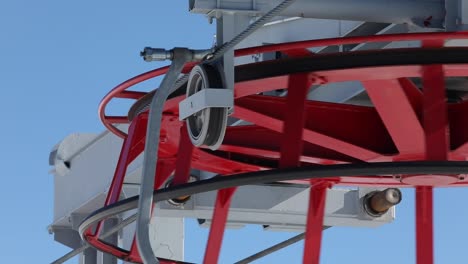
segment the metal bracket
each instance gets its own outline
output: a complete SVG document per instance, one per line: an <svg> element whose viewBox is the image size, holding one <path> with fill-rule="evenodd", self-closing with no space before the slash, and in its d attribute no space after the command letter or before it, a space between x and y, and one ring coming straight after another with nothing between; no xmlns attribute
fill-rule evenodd
<svg viewBox="0 0 468 264"><path fill-rule="evenodd" d="M218 107L222 108L233 107L234 102L233 97L233 91L229 89L223 89L209 88L207 89L203 89L189 97L185 99L179 103L179 120L183 120L192 115L204 109Z"/></svg>

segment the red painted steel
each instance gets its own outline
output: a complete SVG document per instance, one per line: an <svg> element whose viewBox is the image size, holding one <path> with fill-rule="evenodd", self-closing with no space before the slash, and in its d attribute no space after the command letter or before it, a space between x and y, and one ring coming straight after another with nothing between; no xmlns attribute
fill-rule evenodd
<svg viewBox="0 0 468 264"><path fill-rule="evenodd" d="M268 45L253 47L237 50L235 52L235 56L244 56L254 54L278 51L282 51L293 50L316 47L321 47L352 44L363 43L405 41L439 41L438 44L440 44L440 41L452 39L468 39L468 32L459 31L461 32L424 33L415 33L409 34L405 33L401 34L387 34L381 35L361 36L341 38L342 37L325 39L309 40L287 43L283 43Z"/></svg>
<svg viewBox="0 0 468 264"><path fill-rule="evenodd" d="M390 134L398 150L400 155L406 158L421 159L424 155L425 151L424 138L424 132L417 115L411 104L405 91L398 80L384 80L364 81L363 84L374 106Z"/></svg>
<svg viewBox="0 0 468 264"><path fill-rule="evenodd" d="M405 94L407 99L410 104L413 111L414 111L418 118L420 120L422 116L422 103L423 97L422 92L410 79L406 78L399 78L398 80L399 84L402 88Z"/></svg>
<svg viewBox="0 0 468 264"><path fill-rule="evenodd" d="M304 141L326 148L335 150L343 154L363 161L381 158L382 155L376 152L369 150L348 142L324 134L319 132L304 128L302 133ZM249 109L239 105L236 105L235 111L233 114L234 117L247 121L272 130L278 132L282 132L283 121L278 118ZM252 106L258 110L258 107Z"/></svg>
<svg viewBox="0 0 468 264"><path fill-rule="evenodd" d="M410 65L371 67L320 71L267 78L236 83L234 92L235 98L234 117L250 122L248 126L228 127L224 141L219 150L214 152L192 146L186 134L186 129L178 119L178 104L185 96L172 98L166 102L161 126L160 153L155 189L160 187L175 169L175 184L186 182L190 168L228 175L245 172L317 164L321 165L344 163L414 160L466 160L468 156L468 124L465 120L468 113L468 102L446 104L444 81L447 76L468 76L468 64L449 64L445 65ZM433 237L432 186L468 186L468 179L459 179L453 175L403 175L401 180L390 175L375 177L338 177L313 184L310 196L304 256L304 263L319 263L324 208L327 184L359 186L404 187L416 187L416 217L417 263L433 264ZM236 57L267 52L280 52L292 57L309 56L314 55L306 49L314 47L360 43L421 40L424 47L439 48L449 39L468 39L468 32L428 33L385 35L315 40L269 45L244 49L235 51ZM119 123L128 123L126 116L109 116L105 114L106 105L114 98L138 99L147 93L125 90L136 84L166 73L168 66L135 77L117 86L102 101L99 107L99 114L105 126L115 134L125 139L120 159L134 160L144 149L145 131L136 128L136 120L131 124L128 136L113 125ZM361 80L374 105L370 107L308 101L304 100L308 85ZM217 263L221 246L231 199L235 189L218 190L204 263ZM128 260L141 261L135 248L128 252L102 242L88 230L85 238L96 248ZM116 187L122 181L127 162L119 162L107 203L115 202L121 191ZM266 96L261 93L286 88L289 96L285 98ZM423 79L423 92L410 80L414 77ZM309 180L294 180L290 183L311 184ZM185 66L184 72L188 72L194 64ZM135 120L147 119L146 113Z"/></svg>
<svg viewBox="0 0 468 264"><path fill-rule="evenodd" d="M129 137L125 138L122 147L116 167L115 171L107 196L104 205L106 206L117 202L120 198L121 193L125 176L127 170L127 166L133 161L134 157L131 155L139 140L139 136L142 134L138 132L146 128L147 114L141 115L129 126L128 133ZM98 237L102 229L103 224L101 221L97 226L92 236Z"/></svg>
<svg viewBox="0 0 468 264"><path fill-rule="evenodd" d="M190 173L192 157L194 146L190 140L186 124L184 124L180 129L181 133L180 134L180 140L178 153L176 161L176 167L172 184L175 185L182 184L188 182L190 177Z"/></svg>
<svg viewBox="0 0 468 264"><path fill-rule="evenodd" d="M218 191L214 209L212 221L210 229L208 241L206 247L204 259L203 263L208 264L214 264L218 263L219 256L223 238L231 200L236 188L230 188Z"/></svg>
<svg viewBox="0 0 468 264"><path fill-rule="evenodd" d="M423 122L425 133L425 138L426 152L425 159L430 160L447 160L449 148L448 139L448 118L446 93L445 84L445 78L442 65L430 65L422 67L423 92ZM407 177L405 180L417 185L416 190L416 260L418 264L434 264L433 203L433 186L441 184L448 184L456 182L457 178L455 176L441 175L431 175L430 177L426 176L415 176ZM426 40L422 44L427 47L440 47L444 45L443 40Z"/></svg>
<svg viewBox="0 0 468 264"><path fill-rule="evenodd" d="M417 264L430 264L434 263L433 220L433 187L429 186L417 186L416 189L416 206L415 210L416 212L416 260Z"/></svg>
<svg viewBox="0 0 468 264"><path fill-rule="evenodd" d="M289 57L299 57L310 56L314 55L314 53L305 48L300 48L302 49L294 49L284 50L282 53L286 54Z"/></svg>
<svg viewBox="0 0 468 264"><path fill-rule="evenodd" d="M307 218L305 239L304 250L303 263L312 264L318 264L320 259L321 244L322 238L323 228L324 214L326 202L326 194L329 187L331 183L325 182L319 182L313 183L310 189L309 200L308 213Z"/></svg>
<svg viewBox="0 0 468 264"><path fill-rule="evenodd" d="M295 74L290 76L288 84L288 90L286 106L288 110L285 114L285 120L283 123L281 143L281 156L279 162L279 168L296 167L300 165L300 158L302 154L303 143L302 134L306 117L305 104L306 99L311 83L308 74Z"/></svg>
<svg viewBox="0 0 468 264"><path fill-rule="evenodd" d="M343 38L336 38L313 40L267 45L242 49L235 51L235 56L243 56L267 52L284 51L294 52L294 50L302 50L308 48L315 47L339 45L362 43L377 42L406 41L430 40L428 41L455 39L468 39L468 32L449 32L447 33L424 33L402 34L375 35L369 36L363 36ZM120 84L114 88L104 97L99 106L98 112L102 122L106 127L110 131L123 138L126 136L126 133L116 128L108 119L111 118L104 113L107 105L113 98L117 98L121 96L120 94L130 87L147 80L165 74L170 66L164 67L147 72L132 78ZM195 64L187 64L183 72L187 72Z"/></svg>

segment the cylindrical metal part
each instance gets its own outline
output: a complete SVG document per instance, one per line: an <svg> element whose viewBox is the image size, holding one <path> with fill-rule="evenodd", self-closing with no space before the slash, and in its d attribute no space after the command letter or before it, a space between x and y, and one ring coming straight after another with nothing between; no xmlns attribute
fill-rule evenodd
<svg viewBox="0 0 468 264"><path fill-rule="evenodd" d="M182 206L190 200L191 196L189 195L186 195L167 200L168 203L174 206ZM166 188L168 188L172 186L173 179L172 177L168 179L165 185ZM189 183L194 182L198 180L198 177L196 176L190 175L188 182Z"/></svg>
<svg viewBox="0 0 468 264"><path fill-rule="evenodd" d="M370 193L364 197L364 207L368 214L372 216L379 216L385 213L392 207L396 205L401 202L402 196L401 191L396 188L390 188L380 191L375 191Z"/></svg>
<svg viewBox="0 0 468 264"><path fill-rule="evenodd" d="M172 60L173 56L173 53L164 49L156 48L145 47L144 49L140 54L144 59L145 61L149 62L153 61L157 61Z"/></svg>

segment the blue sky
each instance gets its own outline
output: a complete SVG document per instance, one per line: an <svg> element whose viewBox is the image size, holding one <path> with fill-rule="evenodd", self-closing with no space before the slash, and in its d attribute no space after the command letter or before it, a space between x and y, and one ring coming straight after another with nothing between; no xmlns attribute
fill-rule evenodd
<svg viewBox="0 0 468 264"><path fill-rule="evenodd" d="M75 132L101 132L104 128L97 116L97 107L100 100L114 85L139 73L158 67L164 64L143 62L137 53L145 46L171 48L175 46L185 46L193 48L208 48L213 40L214 26L201 16L188 13L188 1L177 0L169 1L90 1L60 1L56 0L32 1L0 1L0 112L3 118L0 141L1 187L2 211L0 219L2 230L0 234L1 263L49 263L70 250L53 241L46 228L51 222L53 210L53 177L49 175L48 156L50 149L68 134ZM375 229L333 228L325 231L321 263L414 263L414 203L412 190L405 190L402 205L398 208L397 219L394 223ZM468 214L464 201L468 192L464 189L445 189L436 191L436 263L465 263ZM227 231L221 263L231 263L293 234L259 232L259 227L252 226L243 230ZM199 228L190 221L188 225L186 251L188 261L201 262L203 249L201 245L207 231ZM258 263L300 263L303 244L299 244L263 260ZM115 105L112 110L125 112L126 105Z"/></svg>

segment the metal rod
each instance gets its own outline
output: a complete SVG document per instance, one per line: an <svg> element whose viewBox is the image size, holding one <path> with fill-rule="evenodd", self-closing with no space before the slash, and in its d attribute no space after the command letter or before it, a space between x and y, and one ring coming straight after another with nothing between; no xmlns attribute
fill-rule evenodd
<svg viewBox="0 0 468 264"><path fill-rule="evenodd" d="M258 29L262 27L266 23L270 21L270 20L284 11L293 3L297 0L283 0L278 4L273 7L261 17L258 19L243 31L228 42L225 43L216 50L209 58L209 60L215 60L222 57L225 53L233 48Z"/></svg>
<svg viewBox="0 0 468 264"><path fill-rule="evenodd" d="M306 233L302 233L286 240L276 244L270 247L252 255L239 261L233 264L245 264L250 263L256 260L266 256L284 248L287 247L304 239Z"/></svg>

